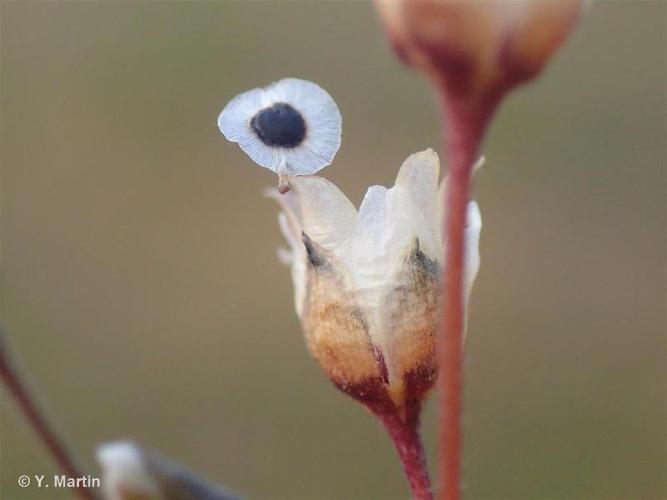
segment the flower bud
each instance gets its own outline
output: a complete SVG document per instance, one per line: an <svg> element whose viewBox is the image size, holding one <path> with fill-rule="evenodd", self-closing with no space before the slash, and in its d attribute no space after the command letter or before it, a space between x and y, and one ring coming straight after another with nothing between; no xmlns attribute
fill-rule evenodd
<svg viewBox="0 0 667 500"><path fill-rule="evenodd" d="M583 0L376 0L379 13L392 44L404 61L425 71L438 80L444 81L448 88L455 93L469 93L483 96L527 80L538 74L553 53L566 37L578 18Z"/></svg>
<svg viewBox="0 0 667 500"><path fill-rule="evenodd" d="M320 177L306 176L291 179L291 191L281 196L274 189L270 194L281 204L280 226L292 249L282 252L283 259L291 265L295 291L295 303L310 351L337 387L368 406L376 414L399 414L409 419L416 416L426 392L433 387L437 377L437 338L439 283L443 253L438 185L439 161L435 152L429 150L409 156L401 168L391 190L380 186L370 186L358 212L336 185ZM469 292L479 264L478 244L481 221L476 203L469 205L469 217L467 233L466 288Z"/></svg>

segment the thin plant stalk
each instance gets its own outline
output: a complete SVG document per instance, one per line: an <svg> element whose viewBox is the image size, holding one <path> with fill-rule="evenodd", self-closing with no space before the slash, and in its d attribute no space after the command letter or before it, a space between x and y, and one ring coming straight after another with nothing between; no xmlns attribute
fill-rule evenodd
<svg viewBox="0 0 667 500"><path fill-rule="evenodd" d="M425 459L424 450L418 430L418 420L414 419L403 420L398 414L388 414L380 417L396 448L409 484L414 500L432 500L432 490Z"/></svg>
<svg viewBox="0 0 667 500"><path fill-rule="evenodd" d="M478 155L478 151L486 126L495 107L496 99L484 101L483 106L471 107L469 100L458 99L450 94L444 84L438 88L444 127L443 138L449 169L444 202L445 210L444 230L446 245L442 279L443 289L443 312L439 335L440 419L439 454L440 499L459 500L461 491L461 455L463 443L462 415L463 411L463 338L466 321L465 314L464 272L465 266L465 245L464 236L473 170Z"/></svg>
<svg viewBox="0 0 667 500"><path fill-rule="evenodd" d="M39 407L11 357L2 334L0 332L0 376L8 391L15 399L21 411L41 442L48 450L59 467L66 476L73 478L83 477L84 475L76 463L71 453L57 434L44 413ZM95 496L89 488L79 485L72 489L81 500L95 500Z"/></svg>

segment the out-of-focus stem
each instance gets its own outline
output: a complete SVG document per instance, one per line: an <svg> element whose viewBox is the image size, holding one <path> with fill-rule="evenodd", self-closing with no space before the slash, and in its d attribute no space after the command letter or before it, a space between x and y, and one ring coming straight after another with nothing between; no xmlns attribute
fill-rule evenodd
<svg viewBox="0 0 667 500"><path fill-rule="evenodd" d="M432 500L432 491L425 460L423 447L418 430L418 419L403 420L398 414L392 413L380 417L386 429L393 441L397 450L413 496L414 500Z"/></svg>
<svg viewBox="0 0 667 500"><path fill-rule="evenodd" d="M445 261L442 278L443 294L443 313L439 335L440 419L440 436L439 443L440 453L439 474L441 491L439 497L448 500L459 500L461 484L461 455L463 440L463 433L461 421L463 409L463 377L462 346L465 323L465 303L464 288L465 250L464 232L466 224L467 207L470 197L471 179L481 140L487 123L495 107L495 101L484 102L482 106L471 107L469 100L457 98L449 94L444 84L439 89L444 129L443 140L447 156L449 170L445 198L440 202L445 203Z"/></svg>
<svg viewBox="0 0 667 500"><path fill-rule="evenodd" d="M72 478L82 477L83 473L79 469L67 448L58 436L44 414L39 408L14 363L9 352L4 335L0 331L0 376L5 385L16 401L20 409L40 440L51 454L63 473ZM84 500L94 500L95 496L90 489L83 486L75 486L74 491L78 497Z"/></svg>

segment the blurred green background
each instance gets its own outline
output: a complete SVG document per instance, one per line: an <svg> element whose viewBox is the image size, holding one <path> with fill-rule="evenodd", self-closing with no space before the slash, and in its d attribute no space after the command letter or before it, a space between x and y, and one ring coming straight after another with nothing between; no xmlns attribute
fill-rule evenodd
<svg viewBox="0 0 667 500"><path fill-rule="evenodd" d="M276 248L283 243L276 223L277 207L260 192L276 178L254 164L216 130L216 115L235 94L289 75L317 81L335 97L344 119L342 147L333 165L322 172L358 203L369 184L391 185L400 163L412 152L441 145L434 99L425 80L396 62L368 2L73 2L3 2L1 6L2 318L23 366L58 426L90 466L97 443L130 436L253 498L406 498L409 491L388 438L368 413L333 388L307 353L295 314L289 270L277 262ZM484 146L488 162L476 179L475 196L483 210L482 266L473 295L466 350L465 497L474 499L666 499L665 240L665 2L599 1L593 7L540 81L515 93L503 104ZM19 490L18 474L51 474L55 468L3 390L1 488L2 499L38 499L70 496L66 491ZM431 470L436 462L436 413L430 400L423 426Z"/></svg>

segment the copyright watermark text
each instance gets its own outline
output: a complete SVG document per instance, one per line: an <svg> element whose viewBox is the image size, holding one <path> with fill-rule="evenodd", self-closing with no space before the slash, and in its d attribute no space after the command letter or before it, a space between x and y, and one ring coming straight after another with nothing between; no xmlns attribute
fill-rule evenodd
<svg viewBox="0 0 667 500"><path fill-rule="evenodd" d="M51 487L58 488L99 488L101 485L101 478L90 475L86 475L77 477L72 477L64 475L55 475L49 476L36 474L32 475L24 475L18 476L17 481L19 487L24 488L30 487L37 488L47 488Z"/></svg>

